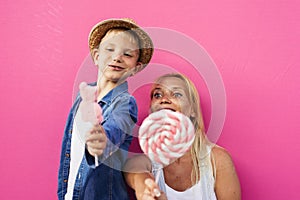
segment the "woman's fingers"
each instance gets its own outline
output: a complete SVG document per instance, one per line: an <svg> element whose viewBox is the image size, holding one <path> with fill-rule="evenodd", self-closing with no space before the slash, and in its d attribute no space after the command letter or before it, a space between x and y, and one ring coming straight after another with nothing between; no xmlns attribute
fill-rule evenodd
<svg viewBox="0 0 300 200"><path fill-rule="evenodd" d="M147 186L150 192L153 197L159 197L161 194L159 189L158 186L153 179L147 178L145 181L146 186Z"/></svg>

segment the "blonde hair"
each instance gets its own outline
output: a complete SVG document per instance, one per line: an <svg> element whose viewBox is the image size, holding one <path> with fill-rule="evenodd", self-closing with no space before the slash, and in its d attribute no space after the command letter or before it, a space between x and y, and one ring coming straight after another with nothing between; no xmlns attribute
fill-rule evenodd
<svg viewBox="0 0 300 200"><path fill-rule="evenodd" d="M207 145L211 144L207 138L205 133L205 129L200 103L200 98L197 90L195 86L190 79L185 76L185 75L178 73L169 73L171 74L166 74L161 76L155 80L155 84L159 82L163 79L173 77L181 79L185 84L187 91L188 97L194 116L190 116L190 118L194 126L195 132L195 139L190 151L192 157L193 167L191 176L191 180L193 184L197 183L199 180L200 176L199 172L200 166L200 161L205 158L208 154L207 149ZM153 91L151 91L152 95Z"/></svg>

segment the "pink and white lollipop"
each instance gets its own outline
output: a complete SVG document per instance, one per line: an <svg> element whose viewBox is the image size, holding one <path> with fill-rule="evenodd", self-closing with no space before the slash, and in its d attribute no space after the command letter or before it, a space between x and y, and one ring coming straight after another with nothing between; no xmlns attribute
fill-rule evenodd
<svg viewBox="0 0 300 200"><path fill-rule="evenodd" d="M82 141L85 141L85 135L87 131L91 130L92 127L97 124L100 124L103 119L102 112L102 110L100 106L97 102L97 87L88 85L85 81L79 84L80 94L82 100L79 105L78 112L79 115L75 118L76 123L79 130ZM98 158L96 154L95 157L95 166L98 166Z"/></svg>
<svg viewBox="0 0 300 200"><path fill-rule="evenodd" d="M143 122L139 130L139 140L141 148L146 155L153 161L164 166L168 165L173 161L182 156L188 151L194 140L194 127L192 123L188 117L178 112L174 112L170 110L163 109L157 112L150 114Z"/></svg>
<svg viewBox="0 0 300 200"><path fill-rule="evenodd" d="M89 122L93 125L101 123L101 122L103 119L102 114L102 110L100 106L97 102L97 95L98 95L96 86L91 86L89 85L85 82L81 82L79 86L80 91L80 95L82 99L82 100L79 106L79 110L81 113L83 121L88 122Z"/></svg>

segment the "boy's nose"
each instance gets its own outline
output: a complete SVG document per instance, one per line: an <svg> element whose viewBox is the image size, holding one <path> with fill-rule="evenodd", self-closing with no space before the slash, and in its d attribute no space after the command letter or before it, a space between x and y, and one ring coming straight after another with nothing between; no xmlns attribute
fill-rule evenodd
<svg viewBox="0 0 300 200"><path fill-rule="evenodd" d="M120 62L122 59L122 55L121 57L122 54L118 52L115 52L113 55L113 60L116 62Z"/></svg>

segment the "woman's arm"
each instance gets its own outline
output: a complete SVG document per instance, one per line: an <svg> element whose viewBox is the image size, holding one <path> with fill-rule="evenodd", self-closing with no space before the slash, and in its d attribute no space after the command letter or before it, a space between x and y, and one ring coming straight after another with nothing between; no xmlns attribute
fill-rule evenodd
<svg viewBox="0 0 300 200"><path fill-rule="evenodd" d="M241 190L239 180L237 174L235 170L234 164L228 152L224 149L217 146L213 148L213 155L215 160L216 170L216 176L215 189L216 195L218 200L240 200L241 198Z"/></svg>
<svg viewBox="0 0 300 200"><path fill-rule="evenodd" d="M162 192L159 189L158 185L155 183L154 178L151 172L151 168L152 168L151 162L147 156L143 155L139 155L131 158L127 161L123 170L125 179L129 186L135 190L135 193L138 200L149 199L149 200L153 199L166 199L165 195L161 195ZM160 198L156 198L154 197L159 197Z"/></svg>

